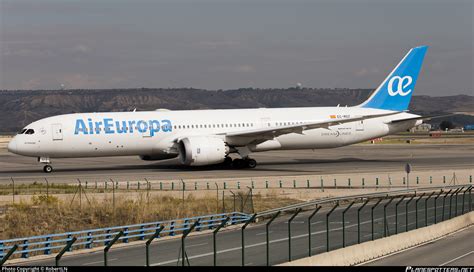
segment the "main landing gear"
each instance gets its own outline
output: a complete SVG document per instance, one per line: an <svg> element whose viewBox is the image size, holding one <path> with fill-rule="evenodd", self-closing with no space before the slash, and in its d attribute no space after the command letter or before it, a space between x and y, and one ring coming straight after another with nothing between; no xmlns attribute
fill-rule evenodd
<svg viewBox="0 0 474 272"><path fill-rule="evenodd" d="M258 165L257 164L256 160L249 158L240 159L236 159L232 160L232 158L228 157L226 157L223 164L228 167L230 167L236 169L250 168L254 168Z"/></svg>

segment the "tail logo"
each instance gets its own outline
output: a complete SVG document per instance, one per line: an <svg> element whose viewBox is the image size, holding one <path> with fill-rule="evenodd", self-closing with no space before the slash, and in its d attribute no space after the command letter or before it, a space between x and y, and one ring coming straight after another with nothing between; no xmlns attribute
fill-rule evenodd
<svg viewBox="0 0 474 272"><path fill-rule="evenodd" d="M413 81L411 76L406 76L402 77L398 76L393 76L389 81L387 86L389 95L392 96L400 95L401 96L405 96L412 92L412 89L405 90L412 82ZM394 87L396 87L396 90L394 90Z"/></svg>

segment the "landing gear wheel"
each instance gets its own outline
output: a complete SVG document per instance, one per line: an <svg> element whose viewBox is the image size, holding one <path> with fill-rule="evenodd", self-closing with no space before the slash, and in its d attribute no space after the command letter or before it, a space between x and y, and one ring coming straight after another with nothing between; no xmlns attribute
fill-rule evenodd
<svg viewBox="0 0 474 272"><path fill-rule="evenodd" d="M247 161L246 159L247 165L249 168L254 168L258 165L257 164L256 160L252 159L248 159Z"/></svg>
<svg viewBox="0 0 474 272"><path fill-rule="evenodd" d="M245 167L246 165L245 161L242 159L234 159L232 162L232 167L236 169L240 169Z"/></svg>
<svg viewBox="0 0 474 272"><path fill-rule="evenodd" d="M223 163L224 166L230 166L232 165L232 161L233 161L231 157L226 157Z"/></svg>
<svg viewBox="0 0 474 272"><path fill-rule="evenodd" d="M46 173L50 173L54 170L53 169L51 165L46 165L43 167L43 171Z"/></svg>

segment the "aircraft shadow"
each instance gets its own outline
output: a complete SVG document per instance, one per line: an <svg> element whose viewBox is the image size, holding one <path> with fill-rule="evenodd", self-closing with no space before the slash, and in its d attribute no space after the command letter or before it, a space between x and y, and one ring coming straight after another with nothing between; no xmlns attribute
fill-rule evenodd
<svg viewBox="0 0 474 272"><path fill-rule="evenodd" d="M192 167L172 164L165 162L135 165L100 166L96 166L84 168L62 167L55 168L52 174L57 173L78 172L76 173L96 171L116 171L121 172L131 170L150 170L150 172L175 172L180 171L185 172L198 171L196 172L213 171L236 171L275 172L306 172L310 173L319 172L323 171L316 166L325 164L323 165L333 164L338 165L345 162L353 168L352 162L361 165L365 163L388 163L397 162L397 160L385 160L350 158L342 158L340 159L293 159L286 161L260 162L255 169L235 169L219 165L201 166ZM29 169L20 171L0 170L1 174L34 173L38 173L41 169L42 165L38 164L38 168ZM294 166L310 165L315 167L313 168L304 168L294 167ZM282 168L275 168L274 166L284 167Z"/></svg>

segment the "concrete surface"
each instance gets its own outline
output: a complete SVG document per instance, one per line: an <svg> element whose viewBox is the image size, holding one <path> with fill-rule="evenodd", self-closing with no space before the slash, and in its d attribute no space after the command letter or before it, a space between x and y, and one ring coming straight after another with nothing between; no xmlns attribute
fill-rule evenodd
<svg viewBox="0 0 474 272"><path fill-rule="evenodd" d="M380 185L389 185L391 180L393 184L402 185L405 163L410 162L412 166L410 184L416 185L415 176L423 174L420 178L420 183L429 184L428 175L432 173L437 175L433 179L433 183L441 181L441 175L445 175L449 184L454 171L464 184L468 174L472 174L474 167L474 145L356 145L335 149L319 150L275 151L256 153L252 155L259 163L258 168L237 170L214 167L197 167L193 168L171 165L172 161L154 162L141 161L138 157L117 157L66 159L56 159L51 162L56 171L48 175L42 172L42 165L38 164L35 158L24 157L11 154L5 151L0 151L0 184L10 183L12 176L18 182L42 182L45 177L52 182L77 183L77 178L91 182L108 180L110 177L117 181L144 181L144 179L160 181L178 181L182 179L186 181L198 180L203 181L212 179L234 181L239 178L248 182L252 179L260 182L267 178L272 177L272 186L276 186L279 179L289 180L290 184L286 183L284 187L292 186L293 179L297 179L299 186L306 182L307 177L312 177L312 186L319 186L321 176L325 186L334 186L334 176L339 175L337 182L339 186L346 185L351 177L354 185L361 185L361 178L365 176L367 185L375 185L375 177L379 178Z"/></svg>
<svg viewBox="0 0 474 272"><path fill-rule="evenodd" d="M315 266L319 265L326 266L345 266L354 265L412 247L434 240L474 224L474 211L434 225L421 228L407 232L373 241L366 242L361 244L335 250L330 252L285 263L284 266Z"/></svg>
<svg viewBox="0 0 474 272"><path fill-rule="evenodd" d="M474 266L474 226L470 226L458 232L454 233L436 241L430 242L414 248L379 259L365 264L369 266L395 266L399 265L422 266Z"/></svg>

